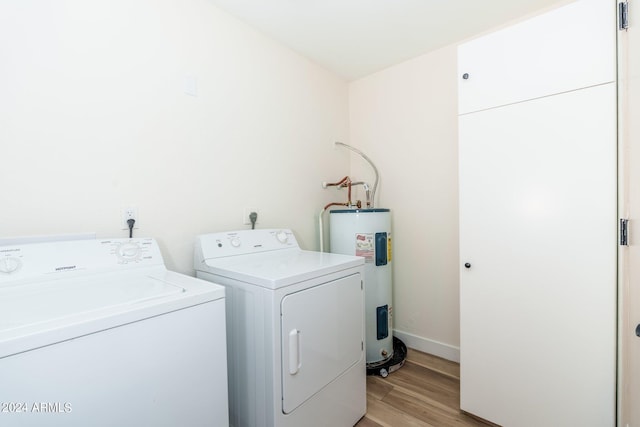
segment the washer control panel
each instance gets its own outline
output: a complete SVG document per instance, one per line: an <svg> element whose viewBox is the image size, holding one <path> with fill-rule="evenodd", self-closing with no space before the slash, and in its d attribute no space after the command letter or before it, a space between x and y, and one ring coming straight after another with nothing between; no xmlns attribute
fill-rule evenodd
<svg viewBox="0 0 640 427"><path fill-rule="evenodd" d="M16 272L20 269L22 265L22 260L18 257L10 256L6 256L0 259L0 273L11 274Z"/></svg>
<svg viewBox="0 0 640 427"><path fill-rule="evenodd" d="M106 239L59 241L7 246L0 246L0 285L7 284L19 280L53 279L57 276L83 274L101 272L115 271L142 266L165 266L158 244L154 239L145 238L135 239Z"/></svg>
<svg viewBox="0 0 640 427"><path fill-rule="evenodd" d="M295 248L299 248L297 241L291 230L287 229L258 229L256 230L245 230L215 233L207 234L199 236L196 243L196 250L202 250L203 259L215 258L263 252L284 249Z"/></svg>
<svg viewBox="0 0 640 427"><path fill-rule="evenodd" d="M114 253L117 258L119 263L140 262L143 258L143 254L148 253L148 247L146 247L140 242L132 240L126 241L113 243Z"/></svg>

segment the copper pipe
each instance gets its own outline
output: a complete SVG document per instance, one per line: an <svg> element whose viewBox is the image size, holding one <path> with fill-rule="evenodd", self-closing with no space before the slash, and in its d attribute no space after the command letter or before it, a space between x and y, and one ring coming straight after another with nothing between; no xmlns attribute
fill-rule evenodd
<svg viewBox="0 0 640 427"><path fill-rule="evenodd" d="M326 187L331 186L337 186L344 187L348 185L345 183L351 182L349 176L346 176L339 181L335 183L326 183L325 185Z"/></svg>

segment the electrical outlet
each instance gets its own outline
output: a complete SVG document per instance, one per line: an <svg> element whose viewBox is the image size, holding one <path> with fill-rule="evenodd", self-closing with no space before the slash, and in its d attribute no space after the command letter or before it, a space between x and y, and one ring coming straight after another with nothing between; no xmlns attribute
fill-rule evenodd
<svg viewBox="0 0 640 427"><path fill-rule="evenodd" d="M129 228L127 220L131 219L135 219L134 229L138 229L139 219L136 207L128 207L123 209L122 208L121 217L121 222L122 230L128 230Z"/></svg>
<svg viewBox="0 0 640 427"><path fill-rule="evenodd" d="M244 208L243 215L243 224L246 225L251 225L250 214L254 211L257 215L256 225L260 223L260 213L258 208Z"/></svg>

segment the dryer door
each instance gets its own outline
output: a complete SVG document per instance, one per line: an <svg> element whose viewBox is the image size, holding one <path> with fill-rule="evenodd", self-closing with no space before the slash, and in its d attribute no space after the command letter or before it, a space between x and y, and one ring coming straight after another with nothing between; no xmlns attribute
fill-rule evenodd
<svg viewBox="0 0 640 427"><path fill-rule="evenodd" d="M364 300L360 273L349 276L285 296L281 303L282 382L283 412L290 413L312 396L363 358L364 316Z"/></svg>

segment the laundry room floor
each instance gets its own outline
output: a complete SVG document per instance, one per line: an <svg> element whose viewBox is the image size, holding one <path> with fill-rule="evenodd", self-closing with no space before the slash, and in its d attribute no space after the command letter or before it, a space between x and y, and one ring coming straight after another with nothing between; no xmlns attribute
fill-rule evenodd
<svg viewBox="0 0 640 427"><path fill-rule="evenodd" d="M378 376L367 376L367 413L355 426L360 427L401 427L424 426L440 427L457 426L493 426L460 412L459 401L460 397L459 364L408 348L408 355L404 366L399 370L390 374L386 379Z"/></svg>

